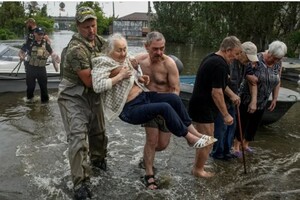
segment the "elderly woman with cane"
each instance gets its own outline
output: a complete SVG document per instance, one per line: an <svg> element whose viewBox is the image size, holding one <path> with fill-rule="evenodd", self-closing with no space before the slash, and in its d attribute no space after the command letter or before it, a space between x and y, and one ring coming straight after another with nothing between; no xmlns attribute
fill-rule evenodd
<svg viewBox="0 0 300 200"><path fill-rule="evenodd" d="M274 41L269 45L269 49L264 52L259 53L258 56L259 61L256 67L252 67L250 64L246 70L246 74L253 74L257 77L256 84L258 89L251 90L246 79L241 85L240 91L241 103L239 108L240 112L241 126L241 130L244 135L243 142L243 147L246 152L251 153L253 152L253 149L249 147L249 142L254 140L255 135L262 118L263 114L266 109L273 111L276 106L280 85L280 81L282 61L281 61L287 52L287 48L286 44L280 41ZM236 137L239 142L235 143L234 148L234 153L239 157L243 156L240 150L240 143L241 139L240 134L240 130L236 128ZM269 97L272 92L272 99L271 103L267 109L267 104ZM257 94L250 94L255 91Z"/></svg>

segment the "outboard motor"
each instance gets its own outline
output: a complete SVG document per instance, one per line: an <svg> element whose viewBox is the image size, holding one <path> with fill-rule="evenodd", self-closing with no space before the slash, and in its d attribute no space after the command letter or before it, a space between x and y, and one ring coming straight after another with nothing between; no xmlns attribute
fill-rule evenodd
<svg viewBox="0 0 300 200"><path fill-rule="evenodd" d="M176 56L172 55L167 55L172 58L176 64L177 68L178 68L179 74L181 73L184 67L183 64L180 59L179 60Z"/></svg>

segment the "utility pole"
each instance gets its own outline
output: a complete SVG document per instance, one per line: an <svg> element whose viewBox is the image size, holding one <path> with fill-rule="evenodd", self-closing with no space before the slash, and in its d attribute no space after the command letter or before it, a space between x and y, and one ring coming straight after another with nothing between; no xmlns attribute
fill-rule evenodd
<svg viewBox="0 0 300 200"><path fill-rule="evenodd" d="M113 18L115 18L115 10L114 1L112 1L113 11Z"/></svg>
<svg viewBox="0 0 300 200"><path fill-rule="evenodd" d="M147 33L149 33L151 29L151 25L150 27L151 23L152 15L151 5L151 3L149 0L148 3L148 10L147 15L148 19L147 24Z"/></svg>
<svg viewBox="0 0 300 200"><path fill-rule="evenodd" d="M149 0L148 3L148 14L152 13L151 7L150 3L151 4Z"/></svg>

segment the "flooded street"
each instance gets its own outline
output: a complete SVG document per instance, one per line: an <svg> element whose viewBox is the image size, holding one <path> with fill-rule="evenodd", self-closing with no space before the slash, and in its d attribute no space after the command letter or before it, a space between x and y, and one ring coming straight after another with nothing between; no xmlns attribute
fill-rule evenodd
<svg viewBox="0 0 300 200"><path fill-rule="evenodd" d="M107 134L109 138L108 156L107 160L109 171L96 174L91 178L95 200L146 200L150 199L165 200L246 200L250 199L259 200L298 200L300 195L300 105L298 101L281 120L268 126L260 127L254 142L250 143L255 151L252 155L246 154L246 160L247 174L244 174L243 162L239 159L224 161L209 159L206 168L216 173L215 177L208 179L196 178L191 175L191 171L194 160L195 150L189 147L184 139L172 136L170 144L166 150L156 154L155 167L162 189L154 191L146 190L140 178L145 172L139 168L138 164L142 156L145 139L144 129L139 126L130 125L123 122L118 119L111 124L107 123ZM67 156L68 146L57 102L57 90L50 90L50 103L41 105L38 101L30 105L25 102L25 93L10 93L0 94L0 158L1 162L0 183L0 200L67 200L72 199L72 183L70 177L70 171ZM52 36L54 48L58 53L67 44L70 38L70 32L59 32ZM190 53L185 47L181 45L179 53L178 48L169 48L175 50L167 52L186 60L190 57L198 66L197 56ZM135 54L144 50L140 42L137 46L129 48L131 53ZM283 86L297 91L296 83L283 82ZM190 71L187 67L184 71ZM36 92L38 99L40 94Z"/></svg>

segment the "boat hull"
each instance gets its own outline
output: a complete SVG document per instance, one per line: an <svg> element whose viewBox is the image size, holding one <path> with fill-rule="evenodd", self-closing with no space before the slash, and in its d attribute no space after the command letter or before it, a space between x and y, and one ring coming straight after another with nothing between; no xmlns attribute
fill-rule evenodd
<svg viewBox="0 0 300 200"><path fill-rule="evenodd" d="M271 112L267 110L264 113L261 123L261 125L266 125L274 123L281 119L286 113L296 102L300 100L300 96L297 92L281 87L279 91L279 96L276 104L276 108ZM184 83L181 83L181 87L180 96L184 105L185 105L188 110L189 100L193 91L193 85ZM267 105L267 108L270 104L272 99L269 99L269 101Z"/></svg>
<svg viewBox="0 0 300 200"><path fill-rule="evenodd" d="M266 125L274 123L280 120L286 113L296 102L297 101L277 101L276 106L276 108L271 112L267 110L264 113L262 120L261 125ZM267 105L267 109L270 106L271 102L269 101Z"/></svg>
<svg viewBox="0 0 300 200"><path fill-rule="evenodd" d="M22 92L26 91L27 88L26 83L26 77L25 73L14 74L6 73L0 73L0 93L11 92ZM59 74L55 74L49 73L48 75L47 73L48 80L47 85L48 89L57 89L60 82L60 78ZM36 90L38 90L40 89L38 83L36 85Z"/></svg>

